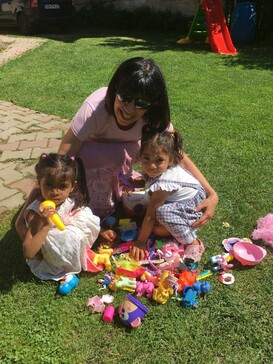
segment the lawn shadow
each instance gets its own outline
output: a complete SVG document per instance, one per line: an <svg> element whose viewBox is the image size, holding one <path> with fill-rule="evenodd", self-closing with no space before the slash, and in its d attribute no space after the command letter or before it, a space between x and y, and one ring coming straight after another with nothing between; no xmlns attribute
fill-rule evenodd
<svg viewBox="0 0 273 364"><path fill-rule="evenodd" d="M33 276L30 271L26 263L25 259L23 255L22 247L22 243L16 231L15 226L15 222L19 212L19 210L11 220L10 229L6 233L0 241L0 249L1 253L0 258L0 292L7 292L11 290L13 285L18 281L25 282L33 280Z"/></svg>
<svg viewBox="0 0 273 364"><path fill-rule="evenodd" d="M89 26L74 26L71 31L67 33L57 32L53 32L49 30L45 30L34 35L37 38L51 39L57 41L67 43L73 43L80 39L89 38L103 38L99 45L114 48L128 48L128 52L143 51L147 51L156 53L168 51L177 52L191 52L197 54L206 54L211 53L210 44L205 43L205 38L198 38L187 44L178 44L177 41L186 35L175 32L161 32L157 30L141 31L137 30L93 28ZM251 45L241 46L237 46L237 55L214 54L217 56L223 58L227 67L235 67L240 66L247 69L273 70L273 40L269 38L266 42L258 40ZM19 31L15 28L8 28L8 30L0 28L1 34L20 36Z"/></svg>
<svg viewBox="0 0 273 364"><path fill-rule="evenodd" d="M227 57L225 62L226 66L232 67L236 66L240 66L243 68L247 69L266 70L273 71L273 40L266 42L257 42L252 45L243 46L237 47L237 55L233 57Z"/></svg>

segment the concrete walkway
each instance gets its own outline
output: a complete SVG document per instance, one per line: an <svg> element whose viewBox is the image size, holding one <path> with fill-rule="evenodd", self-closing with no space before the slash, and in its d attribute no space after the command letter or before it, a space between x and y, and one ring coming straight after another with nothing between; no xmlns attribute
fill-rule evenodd
<svg viewBox="0 0 273 364"><path fill-rule="evenodd" d="M53 115L49 115L25 108L21 107L10 102L0 100L0 213L6 210L17 208L23 204L25 199L35 182L34 177L34 167L39 156L44 152L56 152L63 134L69 128L69 121ZM0 42L8 46L4 51L0 53L0 67L8 61L41 44L44 40L33 38L15 37L4 36L0 35Z"/></svg>

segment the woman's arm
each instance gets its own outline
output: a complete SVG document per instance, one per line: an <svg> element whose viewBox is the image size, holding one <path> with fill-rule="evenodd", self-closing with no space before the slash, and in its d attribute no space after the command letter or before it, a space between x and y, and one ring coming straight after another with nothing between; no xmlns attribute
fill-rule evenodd
<svg viewBox="0 0 273 364"><path fill-rule="evenodd" d="M215 190L211 186L202 173L186 154L185 154L181 163L181 165L191 173L201 184L205 190L207 195L207 199L195 208L196 212L201 211L199 210L204 210L204 213L201 218L196 221L191 227L196 228L203 226L213 217L216 207L218 203L218 196Z"/></svg>
<svg viewBox="0 0 273 364"><path fill-rule="evenodd" d="M73 156L77 155L81 148L83 144L83 142L78 139L73 133L70 127L69 129L65 135L64 136L60 144L58 151L58 153L63 155L66 154Z"/></svg>
<svg viewBox="0 0 273 364"><path fill-rule="evenodd" d="M146 244L151 233L154 227L156 219L156 212L157 208L161 206L165 201L168 195L172 194L168 191L158 190L160 191L153 192L148 206L147 211L142 223L141 228L136 241L132 246L130 254L136 261L145 259L148 255L146 248Z"/></svg>
<svg viewBox="0 0 273 364"><path fill-rule="evenodd" d="M26 259L32 259L40 250L50 229L51 225L48 219L43 219L37 214L32 211L28 214L29 222L29 227L26 231L25 238L23 242L23 253Z"/></svg>
<svg viewBox="0 0 273 364"><path fill-rule="evenodd" d="M23 241L24 241L27 228L25 223L24 214L26 208L36 199L40 196L40 189L38 185L38 183L32 190L29 195L22 208L16 220L15 225L16 230L22 242Z"/></svg>

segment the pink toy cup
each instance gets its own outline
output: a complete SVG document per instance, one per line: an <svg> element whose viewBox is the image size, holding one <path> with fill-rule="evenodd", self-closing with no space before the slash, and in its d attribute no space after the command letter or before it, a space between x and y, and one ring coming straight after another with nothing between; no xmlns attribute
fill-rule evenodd
<svg viewBox="0 0 273 364"><path fill-rule="evenodd" d="M116 309L112 306L107 306L107 308L106 308L104 313L102 317L103 321L108 323L112 321L114 316L115 310Z"/></svg>

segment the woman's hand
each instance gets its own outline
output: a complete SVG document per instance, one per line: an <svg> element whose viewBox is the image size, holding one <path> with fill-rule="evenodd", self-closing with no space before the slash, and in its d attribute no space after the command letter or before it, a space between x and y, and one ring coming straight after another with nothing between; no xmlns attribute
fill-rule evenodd
<svg viewBox="0 0 273 364"><path fill-rule="evenodd" d="M146 248L146 243L145 243L137 241L132 244L130 252L130 257L137 261L140 261L145 259L148 258L149 254Z"/></svg>
<svg viewBox="0 0 273 364"><path fill-rule="evenodd" d="M199 181L205 190L207 195L206 200L196 207L195 211L197 212L203 210L204 210L203 216L192 225L193 228L197 228L203 226L213 217L216 207L218 203L218 197L215 191L195 164L191 160L186 154L185 154L181 163L182 167L186 169Z"/></svg>
<svg viewBox="0 0 273 364"><path fill-rule="evenodd" d="M201 218L194 222L192 226L194 228L198 228L207 224L207 223L213 216L218 203L218 197L217 193L213 190L204 201L195 208L195 211L198 212L202 210L204 210L204 212Z"/></svg>

